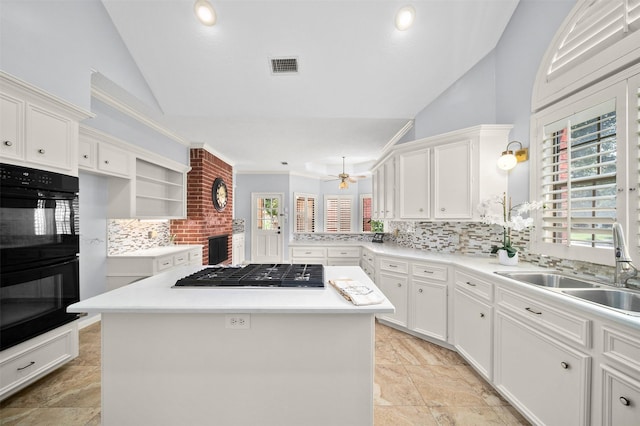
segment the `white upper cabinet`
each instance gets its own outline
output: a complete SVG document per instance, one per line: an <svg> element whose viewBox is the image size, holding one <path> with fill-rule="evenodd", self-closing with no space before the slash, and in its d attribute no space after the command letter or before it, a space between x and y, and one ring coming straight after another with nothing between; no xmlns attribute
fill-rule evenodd
<svg viewBox="0 0 640 426"><path fill-rule="evenodd" d="M395 184L396 180L395 175L395 158L391 158L384 163L384 199L385 201L384 218L389 219L395 218Z"/></svg>
<svg viewBox="0 0 640 426"><path fill-rule="evenodd" d="M500 195L507 190L507 172L497 169L496 160L507 145L511 125L481 125L407 143L395 147L393 153L384 160L384 165L394 158L398 158L398 217L403 219L466 220L480 220L475 208L480 201L495 195ZM381 203L382 191L374 191L374 204L378 196L378 207ZM389 192L384 190L384 203L388 204ZM385 215L384 218L393 218L393 215ZM389 184L389 180L385 178L385 186ZM383 165L377 165L377 170L381 169Z"/></svg>
<svg viewBox="0 0 640 426"><path fill-rule="evenodd" d="M434 219L467 219L472 217L472 187L473 183L471 165L472 161L471 154L471 140L434 147L434 195Z"/></svg>
<svg viewBox="0 0 640 426"><path fill-rule="evenodd" d="M0 150L3 162L38 168L65 174L77 175L78 123L82 120L88 118L91 114L7 74L0 72L0 129Z"/></svg>
<svg viewBox="0 0 640 426"><path fill-rule="evenodd" d="M400 218L407 219L425 219L429 218L430 206L430 202L429 198L430 194L429 188L431 187L430 176L430 150L425 149L412 152L404 153L399 155L399 196L400 200L399 211Z"/></svg>

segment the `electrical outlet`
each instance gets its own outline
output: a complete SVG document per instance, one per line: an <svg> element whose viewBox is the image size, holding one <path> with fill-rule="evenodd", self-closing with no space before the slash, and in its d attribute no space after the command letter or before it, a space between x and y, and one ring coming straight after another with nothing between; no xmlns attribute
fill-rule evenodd
<svg viewBox="0 0 640 426"><path fill-rule="evenodd" d="M230 329L250 329L250 314L229 314L225 316L225 328Z"/></svg>

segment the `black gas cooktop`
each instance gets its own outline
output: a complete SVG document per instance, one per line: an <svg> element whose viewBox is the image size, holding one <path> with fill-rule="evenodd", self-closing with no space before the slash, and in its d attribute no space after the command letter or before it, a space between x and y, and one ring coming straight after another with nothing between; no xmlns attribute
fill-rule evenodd
<svg viewBox="0 0 640 426"><path fill-rule="evenodd" d="M254 287L277 288L307 287L318 288L324 287L324 274L323 265L317 264L252 264L242 267L229 267L221 266L209 267L176 281L175 287Z"/></svg>

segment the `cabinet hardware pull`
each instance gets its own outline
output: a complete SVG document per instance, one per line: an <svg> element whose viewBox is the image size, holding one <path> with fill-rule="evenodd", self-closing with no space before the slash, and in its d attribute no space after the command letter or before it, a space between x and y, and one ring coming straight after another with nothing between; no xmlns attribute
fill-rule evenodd
<svg viewBox="0 0 640 426"><path fill-rule="evenodd" d="M41 154L45 154L45 150L43 149L38 149L38 153Z"/></svg>
<svg viewBox="0 0 640 426"><path fill-rule="evenodd" d="M84 153L83 158L88 159L89 157L86 153L85 155Z"/></svg>
<svg viewBox="0 0 640 426"><path fill-rule="evenodd" d="M3 142L5 146L11 146L14 144L11 141L7 140Z"/></svg>
<svg viewBox="0 0 640 426"><path fill-rule="evenodd" d="M423 293L423 289L418 289L419 294L420 293Z"/></svg>
<svg viewBox="0 0 640 426"><path fill-rule="evenodd" d="M480 313L480 318L484 318L485 316L485 314L484 313Z"/></svg>
<svg viewBox="0 0 640 426"><path fill-rule="evenodd" d="M105 160L104 162L105 164L109 164L109 160Z"/></svg>
<svg viewBox="0 0 640 426"><path fill-rule="evenodd" d="M445 210L444 206L443 208L440 209L440 211L444 212Z"/></svg>
<svg viewBox="0 0 640 426"><path fill-rule="evenodd" d="M565 362L561 362L560 364L563 369L567 369L569 368L569 364Z"/></svg>
<svg viewBox="0 0 640 426"><path fill-rule="evenodd" d="M339 254L343 255L347 255L349 253L345 252L342 252Z"/></svg>
<svg viewBox="0 0 640 426"><path fill-rule="evenodd" d="M397 283L397 284L398 287L402 287L402 284L401 283Z"/></svg>
<svg viewBox="0 0 640 426"><path fill-rule="evenodd" d="M312 254L312 252L308 251L306 252L304 253L306 254Z"/></svg>
<svg viewBox="0 0 640 426"><path fill-rule="evenodd" d="M389 264L389 267L396 268L397 268L397 265L391 264Z"/></svg>
<svg viewBox="0 0 640 426"><path fill-rule="evenodd" d="M630 400L624 397L620 397L619 399L622 405L626 406L630 406Z"/></svg>
<svg viewBox="0 0 640 426"><path fill-rule="evenodd" d="M433 271L425 270L422 272L432 274L435 273Z"/></svg>
<svg viewBox="0 0 640 426"><path fill-rule="evenodd" d="M465 283L470 286L474 287L477 285L468 281Z"/></svg>
<svg viewBox="0 0 640 426"><path fill-rule="evenodd" d="M17 371L20 371L26 369L35 364L35 361L31 361L29 364L23 367L17 368Z"/></svg>
<svg viewBox="0 0 640 426"><path fill-rule="evenodd" d="M541 312L535 311L528 307L526 307L525 310L527 310L527 311L537 315L541 315L543 313Z"/></svg>

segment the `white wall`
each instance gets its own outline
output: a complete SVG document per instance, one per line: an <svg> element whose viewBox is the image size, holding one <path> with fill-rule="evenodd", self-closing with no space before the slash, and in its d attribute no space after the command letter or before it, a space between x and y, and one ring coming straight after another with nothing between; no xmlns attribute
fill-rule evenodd
<svg viewBox="0 0 640 426"><path fill-rule="evenodd" d="M495 49L439 97L416 115L413 139L419 139L479 124L514 124L509 140L520 140L524 146L529 146L529 133L531 110L530 106L534 80L541 60L556 31L576 2L575 0L521 0ZM514 198L514 203L526 200L529 196L529 162L518 165L510 174L509 190ZM403 138L401 142L408 142L409 138ZM500 153L496 152L496 160Z"/></svg>

